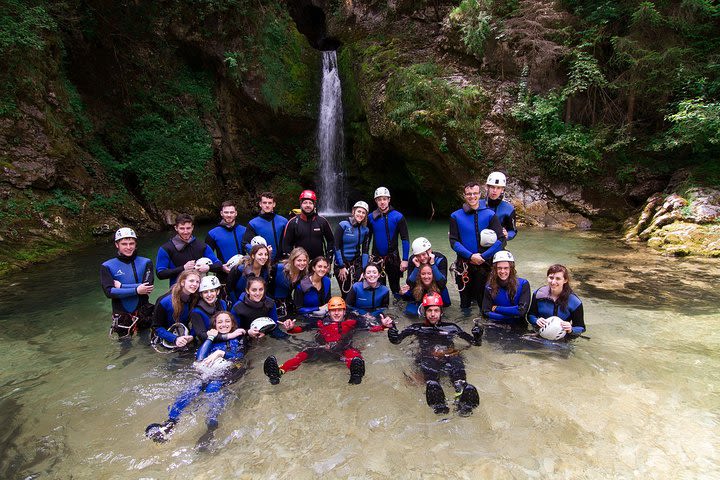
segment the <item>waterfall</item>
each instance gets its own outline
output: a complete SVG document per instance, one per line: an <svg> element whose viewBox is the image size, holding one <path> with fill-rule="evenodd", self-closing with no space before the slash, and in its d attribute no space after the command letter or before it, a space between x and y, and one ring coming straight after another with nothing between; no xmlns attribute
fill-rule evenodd
<svg viewBox="0 0 720 480"><path fill-rule="evenodd" d="M344 136L343 129L342 94L340 80L338 71L336 51L323 51L323 73L321 91L320 111L317 136L317 144L320 156L319 165L319 205L324 215L338 215L347 211L345 192L343 167L344 153Z"/></svg>

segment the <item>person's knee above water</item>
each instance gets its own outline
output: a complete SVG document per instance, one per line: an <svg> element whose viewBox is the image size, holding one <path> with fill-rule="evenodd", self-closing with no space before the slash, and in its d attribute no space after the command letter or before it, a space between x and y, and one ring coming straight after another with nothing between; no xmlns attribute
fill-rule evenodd
<svg viewBox="0 0 720 480"><path fill-rule="evenodd" d="M217 258L211 249L202 241L193 236L194 224L193 217L187 214L178 214L175 219L174 228L177 234L159 248L156 263L156 273L159 279L169 279L169 285L172 287L180 273L184 271L197 270L202 274L206 274L209 270L218 273L223 271L222 263ZM204 264L196 265L196 261L204 257L210 260L210 264Z"/></svg>
<svg viewBox="0 0 720 480"><path fill-rule="evenodd" d="M317 196L315 192L310 190L304 190L299 197L301 209L300 214L289 220L284 233L283 250L288 253L294 248L299 246L305 249L311 259L322 255L330 261L334 255L334 236L329 222L317 213Z"/></svg>
<svg viewBox="0 0 720 480"><path fill-rule="evenodd" d="M400 331L393 325L388 331L388 337L391 343L398 344L407 336L414 336L418 339L419 345L416 361L426 380L426 399L429 406L438 414L449 413L444 392L439 383L439 375L443 372L447 373L453 383L456 392L458 414L467 415L479 404L479 397L476 388L467 382L461 353L455 347L453 339L457 336L473 345L481 345L482 329L478 326L473 327L472 336L456 324L442 321L442 299L438 293L431 293L423 296L421 314L425 318L423 323L415 323Z"/></svg>
<svg viewBox="0 0 720 480"><path fill-rule="evenodd" d="M176 282L169 292L159 298L156 304L153 319L153 327L154 343L162 342L163 344L181 348L188 346L194 339L189 320L190 314L198 300L197 291L201 281L200 273L194 270L186 270L179 275ZM180 329L188 333L178 335L172 332L174 324L181 324L188 330Z"/></svg>
<svg viewBox="0 0 720 480"><path fill-rule="evenodd" d="M514 206L503 199L507 183L505 174L498 172L492 172L488 177L486 183L486 198L481 202L481 206L489 208L493 210L497 216L503 228L503 233L507 240L512 240L517 235L516 218L516 214Z"/></svg>
<svg viewBox="0 0 720 480"><path fill-rule="evenodd" d="M293 293L293 298L295 306L299 314L306 315L322 315L326 312L323 308L331 296L331 281L327 274L330 265L324 256L317 256L310 262L308 275L303 278L296 287Z"/></svg>
<svg viewBox="0 0 720 480"><path fill-rule="evenodd" d="M381 331L392 326L392 318L380 315L381 325L370 325L363 317L354 318L347 315L347 305L341 297L333 297L327 302L328 314L314 324L306 324L301 330L317 329L316 344L305 349L292 358L280 365L274 356L267 357L264 364L264 373L268 376L270 383L274 385L280 383L280 376L287 372L297 369L303 362L315 360L323 356L329 356L334 359L343 360L350 372L349 384L360 384L365 372L365 364L360 351L353 346L352 337L357 329L367 329L374 332Z"/></svg>
<svg viewBox="0 0 720 480"><path fill-rule="evenodd" d="M379 187L375 190L374 197L377 208L368 218L373 243L372 252L373 261L377 263L382 262L384 271L388 279L383 278L381 281L388 284L393 294L399 294L400 287L399 280L408 267L409 247L409 238L407 224L404 216L390 205L390 191L385 187ZM402 257L398 249L398 239L401 239L402 251Z"/></svg>
<svg viewBox="0 0 720 480"><path fill-rule="evenodd" d="M120 337L130 336L141 328L147 328L152 320L152 305L149 301L149 295L154 288L153 262L148 258L137 256L137 234L132 228L124 227L116 231L114 237L117 256L103 263L100 270L101 286L106 296L111 299L113 320L110 333L115 333Z"/></svg>
<svg viewBox="0 0 720 480"><path fill-rule="evenodd" d="M531 293L529 282L522 278L518 277L515 267L515 257L508 251L502 250L494 255L492 269L484 293L482 308L483 316L493 322L519 327L526 328L526 315L530 305Z"/></svg>
<svg viewBox="0 0 720 480"><path fill-rule="evenodd" d="M375 318L379 318L380 314L384 313L389 305L390 297L390 291L388 287L380 283L380 273L377 265L373 263L368 263L363 270L363 279L353 284L347 296L346 301L349 308L357 315L369 315Z"/></svg>
<svg viewBox="0 0 720 480"><path fill-rule="evenodd" d="M432 246L428 239L424 237L419 237L412 242L412 255L409 262L408 278L406 284L402 286L400 291L403 299L409 302L406 306L405 313L411 316L416 316L423 297L426 293L436 292L440 293L445 307L451 304L449 293L446 286L448 265L446 257L441 253L433 251Z"/></svg>
<svg viewBox="0 0 720 480"><path fill-rule="evenodd" d="M217 257L223 265L221 270L218 274L223 282L232 267L227 264L234 256L244 254L245 250L243 246L242 240L246 232L246 227L237 222L237 211L235 202L229 200L222 203L220 209L220 213L221 219L217 226L211 229L208 233L205 239L205 243L216 253Z"/></svg>
<svg viewBox="0 0 720 480"><path fill-rule="evenodd" d="M504 248L505 242L500 221L491 209L481 207L480 202L480 186L478 182L470 181L464 187L465 202L462 207L451 214L449 225L449 238L451 247L458 255L454 266L456 281L460 294L462 309L469 309L474 300L481 308L483 292L490 269L490 264L495 253Z"/></svg>
<svg viewBox="0 0 720 480"><path fill-rule="evenodd" d="M262 277L267 284L270 279L270 251L267 245L261 243L253 246L243 262L239 264L231 270L228 276L228 283L227 288L229 298L233 303L237 301L246 288L247 280L253 277ZM260 237L263 242L265 240Z"/></svg>
<svg viewBox="0 0 720 480"><path fill-rule="evenodd" d="M300 282L308 273L308 267L309 257L306 251L301 247L296 247L290 253L289 257L276 265L274 268L274 273L271 278L271 283L269 287L270 292L269 296L275 300L278 311L279 318L283 319L295 317L296 309L292 297L294 290Z"/></svg>
<svg viewBox="0 0 720 480"><path fill-rule="evenodd" d="M343 299L347 295L353 284L359 280L363 269L367 265L369 257L369 244L370 238L367 217L369 207L366 202L358 201L353 207L351 216L346 220L341 221L335 230L335 274Z"/></svg>
<svg viewBox="0 0 720 480"><path fill-rule="evenodd" d="M264 192L260 194L259 204L260 214L249 221L242 242L245 246L246 251L250 251L252 247L251 242L254 237L259 236L265 239L271 254L271 263L275 263L282 259L283 255L283 240L285 228L288 222L286 218L274 212L276 205L273 192Z"/></svg>
<svg viewBox="0 0 720 480"><path fill-rule="evenodd" d="M532 326L541 329L547 325L550 317L558 317L561 321L560 326L565 333L571 337L581 335L586 329L582 302L573 291L570 285L570 272L564 265L554 264L547 269L547 285L541 287L534 292L528 315L528 320Z"/></svg>

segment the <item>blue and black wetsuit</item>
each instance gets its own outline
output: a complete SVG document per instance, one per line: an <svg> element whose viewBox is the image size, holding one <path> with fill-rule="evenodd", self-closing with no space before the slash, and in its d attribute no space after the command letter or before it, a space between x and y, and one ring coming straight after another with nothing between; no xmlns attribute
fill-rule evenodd
<svg viewBox="0 0 720 480"><path fill-rule="evenodd" d="M400 288L399 279L401 278L400 263L408 260L410 245L407 224L404 216L392 207L389 207L388 213L382 213L378 208L369 215L368 220L373 241L372 255L374 261L382 261L384 270L388 278L381 278L382 282L388 284L393 294L398 294ZM402 258L398 251L398 238L401 238L402 250Z"/></svg>
<svg viewBox="0 0 720 480"><path fill-rule="evenodd" d="M240 328L248 330L253 320L263 317L269 317L278 325L278 317L275 303L271 298L264 296L262 300L258 302L251 300L244 292L230 310ZM280 339L289 336L277 326L268 334L272 337Z"/></svg>
<svg viewBox="0 0 720 480"><path fill-rule="evenodd" d="M180 297L182 305L182 309L176 321L174 314L171 292L168 292L157 300L154 312L153 321L152 325L156 336L173 344L177 341L177 336L167 330L175 323L182 323L190 329L190 334L193 335L189 318L197 297L181 293Z"/></svg>
<svg viewBox="0 0 720 480"><path fill-rule="evenodd" d="M561 305L550 297L550 289L547 285L536 290L533 296L528 315L528 321L536 328L538 318L548 318L555 315L565 321L572 323L572 330L571 335L577 336L586 331L584 320L583 306L581 300L572 292L568 299L567 305Z"/></svg>
<svg viewBox="0 0 720 480"><path fill-rule="evenodd" d="M319 290L312 284L311 276L305 276L299 283L295 289L293 295L294 303L299 314L308 315L317 311L319 307L326 304L331 297L331 280L327 277L323 277L321 281L321 286Z"/></svg>
<svg viewBox="0 0 720 480"><path fill-rule="evenodd" d="M485 208L472 209L467 203L450 215L449 238L451 247L457 254L456 266L457 270L456 277L461 300L461 308L469 308L474 299L481 308L484 287L486 283L493 257L498 251L504 248L505 242L500 221L491 209ZM481 247L481 231L485 229L492 229L497 234L497 240L491 247ZM477 253L482 256L484 263L480 265L470 263L471 256Z"/></svg>
<svg viewBox="0 0 720 480"><path fill-rule="evenodd" d="M239 264L232 269L228 275L226 287L230 301L233 303L237 301L242 293L246 290L248 279L252 278L256 276L253 271L252 266L246 266L243 264ZM267 264L261 268L260 277L264 279L267 286L270 282L270 269Z"/></svg>
<svg viewBox="0 0 720 480"><path fill-rule="evenodd" d="M169 286L172 287L176 281L178 276L184 270L184 266L188 261L197 260L203 257L209 258L213 263L209 270L217 273L222 271L222 265L209 246L192 236L188 243L183 242L177 235L161 246L158 251L156 263L156 272L159 279L169 279Z"/></svg>
<svg viewBox="0 0 720 480"><path fill-rule="evenodd" d="M154 284L153 264L150 259L133 254L129 257L119 254L115 257L103 263L100 270L101 286L106 296L111 299L113 318L113 328L121 337L133 333L127 328L134 328L132 316L137 318L137 328L145 328L150 326L152 319L150 315L152 306L149 301L149 295L137 295L137 287L144 283ZM119 281L122 285L116 289L114 282Z"/></svg>
<svg viewBox="0 0 720 480"><path fill-rule="evenodd" d="M205 242L211 249L215 251L219 260L224 264L232 257L238 254L243 254L247 251L244 247L243 239L247 228L237 222L230 226L223 220L215 227L209 231L206 237Z"/></svg>
<svg viewBox="0 0 720 480"><path fill-rule="evenodd" d="M262 213L254 218L249 222L243 238L243 242L247 252L251 252L251 240L256 236L260 236L264 238L268 245L272 247L271 258L272 262L276 262L283 258L283 241L285 228L288 222L286 218L275 213Z"/></svg>
<svg viewBox="0 0 720 480"><path fill-rule="evenodd" d="M507 240L513 240L517 234L516 219L516 214L514 206L500 197L496 200L486 199L481 200L479 208L488 208L494 211L498 218L502 226L508 232L507 236Z"/></svg>
<svg viewBox="0 0 720 480"><path fill-rule="evenodd" d="M294 315L296 311L292 296L295 289L302 277L300 276L296 282L291 282L287 276L285 271L286 263L280 263L273 267L274 271L269 288L269 296L274 299L278 310L278 315L280 319L290 318Z"/></svg>
<svg viewBox="0 0 720 480"><path fill-rule="evenodd" d="M369 250L370 236L368 227L357 223L352 216L347 220L341 221L337 227L335 233L335 273L341 292L341 296L345 299L353 284L359 280L366 265L369 259ZM346 278L345 282L341 282L338 276L341 268L347 268L349 272Z"/></svg>
<svg viewBox="0 0 720 480"><path fill-rule="evenodd" d="M500 284L496 294L493 298L492 290L489 284L485 286L482 308L482 314L493 323L508 325L516 329L526 329L527 324L525 319L530 306L531 296L531 292L529 283L526 279L518 278L515 293L511 299L506 285Z"/></svg>
<svg viewBox="0 0 720 480"><path fill-rule="evenodd" d="M310 260L323 255L330 263L334 254L334 237L331 226L325 218L318 215L314 212L308 215L303 212L289 220L284 233L283 246L283 251L289 253L294 247L303 247L307 252Z"/></svg>
<svg viewBox="0 0 720 480"><path fill-rule="evenodd" d="M373 288L364 280L353 284L347 296L346 301L347 305L355 314L360 315L369 314L376 318L388 308L390 299L390 291L388 287L379 283Z"/></svg>
<svg viewBox="0 0 720 480"><path fill-rule="evenodd" d="M195 337L199 340L201 345L207 338L207 330L209 330L211 326L211 319L214 314L220 311L228 311L228 305L223 299L217 299L213 305L210 305L201 298L191 312L189 317ZM217 340L221 340L225 338L217 338Z"/></svg>

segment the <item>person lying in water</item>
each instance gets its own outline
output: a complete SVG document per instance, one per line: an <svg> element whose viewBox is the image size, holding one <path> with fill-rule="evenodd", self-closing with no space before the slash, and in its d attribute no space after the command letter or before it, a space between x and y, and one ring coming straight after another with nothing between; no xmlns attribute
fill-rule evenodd
<svg viewBox="0 0 720 480"><path fill-rule="evenodd" d="M306 348L290 359L279 366L275 356L268 356L264 364L264 372L268 377L271 384L275 385L280 382L280 377L287 372L295 370L305 361L313 361L324 356L344 361L350 372L349 384L360 384L365 373L365 365L361 352L352 345L352 337L357 329L368 329L373 332L382 331L392 325L392 318L380 315L381 325L369 325L365 317L355 318L349 318L345 301L340 297L332 297L327 304L328 314L313 325L311 324L306 325L301 329L317 328L316 345ZM297 328L287 330L293 333L301 331Z"/></svg>
<svg viewBox="0 0 720 480"><path fill-rule="evenodd" d="M388 331L388 338L392 344L398 344L408 336L415 335L419 341L419 349L415 361L424 376L426 384L426 401L436 414L449 414L444 392L439 382L441 373L447 373L455 388L458 413L463 416L471 414L473 409L479 405L479 396L475 387L467 382L464 362L459 350L454 347L453 337L458 336L472 345L481 345L482 329L478 326L473 327L471 335L455 324L441 321L443 302L440 294L434 292L424 296L422 303L421 314L426 320L422 323L415 323L399 332L394 324Z"/></svg>
<svg viewBox="0 0 720 480"><path fill-rule="evenodd" d="M202 372L201 378L180 394L169 408L168 419L161 424L153 423L146 428L145 435L158 443L167 440L179 420L182 413L189 404L203 393L207 396L209 405L206 421L209 434L218 427L218 417L225 405L228 395L224 387L238 381L246 371L244 359L249 345L249 337L260 338L264 336L263 325L274 327L274 322L270 319L266 319L265 324L255 323L249 330L239 329L239 337L228 340L215 342L216 338L221 335L227 335L238 330L234 319L229 312L219 311L212 317L211 328L207 332L207 338L197 353L195 367Z"/></svg>

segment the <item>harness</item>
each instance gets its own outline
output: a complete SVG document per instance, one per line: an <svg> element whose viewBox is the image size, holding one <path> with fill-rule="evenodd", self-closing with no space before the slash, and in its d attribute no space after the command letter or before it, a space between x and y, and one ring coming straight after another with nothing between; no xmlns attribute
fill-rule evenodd
<svg viewBox="0 0 720 480"><path fill-rule="evenodd" d="M119 339L135 335L138 331L138 324L139 318L137 315L129 313L116 313L112 315L112 323L109 330L109 337L113 339L113 333L117 334Z"/></svg>
<svg viewBox="0 0 720 480"><path fill-rule="evenodd" d="M459 285L460 282L458 282L458 291L462 292L470 281L469 274L469 268L467 262L463 261L459 259L457 262L453 262L450 266L450 270L461 280L462 286ZM462 265L462 270L458 270L457 264L458 262Z"/></svg>

